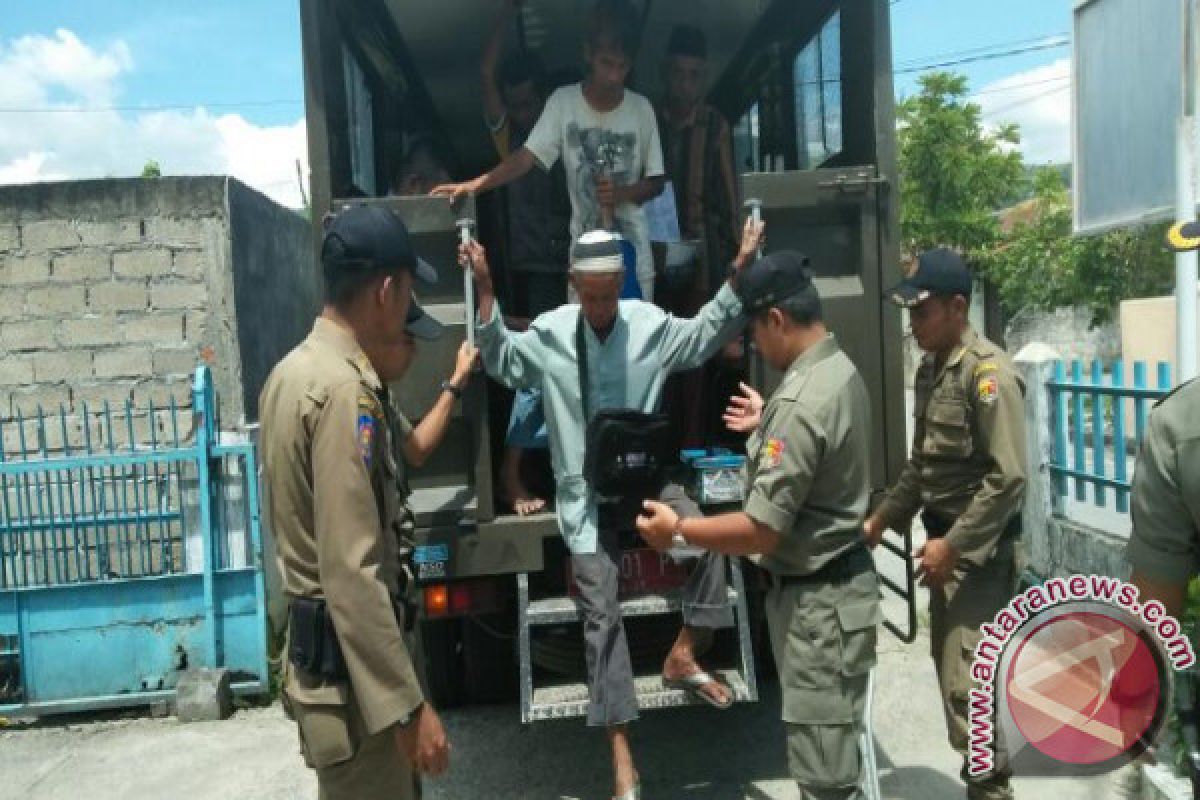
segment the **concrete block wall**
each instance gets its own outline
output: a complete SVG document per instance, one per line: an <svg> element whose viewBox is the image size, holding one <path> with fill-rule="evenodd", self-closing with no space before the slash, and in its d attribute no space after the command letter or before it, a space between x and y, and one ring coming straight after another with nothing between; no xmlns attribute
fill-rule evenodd
<svg viewBox="0 0 1200 800"><path fill-rule="evenodd" d="M227 177L85 181L0 187L0 417L5 451L14 452L17 413L66 410L71 416L68 439L82 433L84 403L94 411L106 401L120 410L129 399L138 407L190 404L192 374L202 362L213 370L226 427L235 427L248 418L237 317L264 317L272 298L248 289L240 304L235 297L235 269L264 269L243 257L235 264L235 250L270 259L280 250L273 242L286 242L290 263L273 266L302 277L290 283L301 298L288 306L303 310L304 319L287 320L282 334L253 322L257 352L277 357L294 345L309 324L316 304L317 280L311 257L311 234L307 221ZM147 436L154 419L140 413L134 430L139 438ZM256 225L238 224L235 219L246 208L257 210ZM234 226L239 236L270 243L249 248L232 242ZM45 438L63 439L57 423ZM127 439L123 423L114 438ZM35 423L26 421L27 436Z"/></svg>

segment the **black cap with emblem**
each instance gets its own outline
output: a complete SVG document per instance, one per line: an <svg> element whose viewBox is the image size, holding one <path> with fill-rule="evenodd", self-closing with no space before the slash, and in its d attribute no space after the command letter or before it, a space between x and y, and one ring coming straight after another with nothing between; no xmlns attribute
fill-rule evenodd
<svg viewBox="0 0 1200 800"><path fill-rule="evenodd" d="M911 275L887 292L887 296L897 305L913 308L933 295L948 296L961 295L969 299L972 292L972 275L960 255L947 248L935 248L919 255L917 268Z"/></svg>
<svg viewBox="0 0 1200 800"><path fill-rule="evenodd" d="M812 284L812 274L809 268L809 258L795 251L786 250L774 252L759 259L744 270L737 280L737 292L746 314L753 315L769 308L809 288Z"/></svg>
<svg viewBox="0 0 1200 800"><path fill-rule="evenodd" d="M428 285L435 285L439 276L434 268L415 254L406 225L391 209L377 205L358 204L348 207L327 221L321 249L321 261L326 276L353 271L364 275L382 272L408 271L419 281ZM414 294L406 319L406 330L415 337L426 340L437 339L443 327L420 307Z"/></svg>

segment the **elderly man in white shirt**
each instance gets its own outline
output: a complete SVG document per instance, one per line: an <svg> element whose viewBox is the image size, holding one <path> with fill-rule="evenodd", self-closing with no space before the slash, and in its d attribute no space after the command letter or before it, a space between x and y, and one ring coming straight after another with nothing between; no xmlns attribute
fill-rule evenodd
<svg viewBox="0 0 1200 800"><path fill-rule="evenodd" d="M572 249L570 280L580 300L539 316L524 333L510 332L504 327L483 248L476 241L464 246L460 257L472 268L478 293L477 341L485 368L492 377L509 388L542 388L556 485L556 506L560 531L572 556L572 565L584 623L590 702L587 724L609 729L618 798L637 798L638 777L628 745L626 724L638 716L633 675L617 597L620 556L617 540L620 531L603 516L584 474L585 415L576 342L582 338L588 370L588 409L630 409L649 413L658 409L664 381L671 372L697 368L744 327L745 319L734 286L738 272L753 260L762 235L762 224L747 221L742 247L730 270L731 278L693 319L677 319L647 301L618 299L624 277L619 238L603 230L582 234ZM723 556L706 556L695 565L684 591L684 625L664 665L663 676L668 685L679 686L720 709L733 702L729 688L706 673L695 661L694 643L706 639L711 629L733 625L726 597L726 565ZM662 497L690 516L701 512L677 487L668 486Z"/></svg>

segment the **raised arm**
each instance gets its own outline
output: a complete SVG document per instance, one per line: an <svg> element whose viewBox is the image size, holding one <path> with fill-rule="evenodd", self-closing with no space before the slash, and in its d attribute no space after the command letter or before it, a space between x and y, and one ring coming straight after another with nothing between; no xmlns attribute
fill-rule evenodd
<svg viewBox="0 0 1200 800"><path fill-rule="evenodd" d="M485 116L488 127L494 129L502 124L507 112L497 82L497 72L507 31L518 10L518 0L502 0L501 8L481 57L480 69Z"/></svg>
<svg viewBox="0 0 1200 800"><path fill-rule="evenodd" d="M403 451L406 462L417 467L422 466L444 438L457 398L451 391L441 391L431 408L403 441ZM458 352L454 371L448 380L449 384L461 392L470 381L470 372L479 351L464 341Z"/></svg>
<svg viewBox="0 0 1200 800"><path fill-rule="evenodd" d="M732 264L732 276L710 301L691 319L668 318L662 344L662 358L664 367L670 371L683 371L700 366L720 347L734 336L745 324L741 304L735 292L737 277L754 259L765 232L764 224L748 218L743 231L742 246Z"/></svg>
<svg viewBox="0 0 1200 800"><path fill-rule="evenodd" d="M540 384L543 376L542 366L545 361L536 329L518 333L510 332L504 324L495 295L485 250L477 241L473 240L468 244L460 246L460 263L471 268L475 282L478 304L477 342L485 369L491 377L511 389L531 388ZM469 320L467 324L476 324L477 320Z"/></svg>

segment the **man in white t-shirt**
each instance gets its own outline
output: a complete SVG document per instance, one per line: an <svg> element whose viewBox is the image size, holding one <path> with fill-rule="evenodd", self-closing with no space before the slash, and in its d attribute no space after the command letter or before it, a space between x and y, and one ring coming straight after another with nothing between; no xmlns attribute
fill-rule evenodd
<svg viewBox="0 0 1200 800"><path fill-rule="evenodd" d="M548 170L561 158L564 164L572 209L571 232L574 239L587 230L602 228L616 231L632 243L636 254L636 271L643 298L652 301L654 270L643 203L662 192L664 165L655 112L647 98L623 86L632 66L637 37L637 15L626 0L600 0L593 12L584 49L588 72L584 82L560 88L551 95L539 120L523 144L494 169L470 181L435 187L432 194L454 199L500 187L525 175L535 165Z"/></svg>

